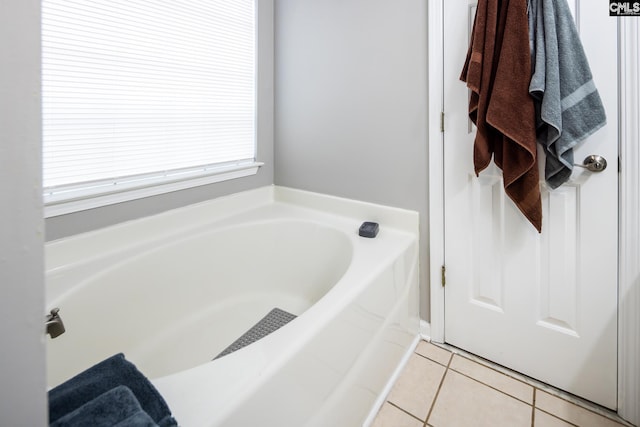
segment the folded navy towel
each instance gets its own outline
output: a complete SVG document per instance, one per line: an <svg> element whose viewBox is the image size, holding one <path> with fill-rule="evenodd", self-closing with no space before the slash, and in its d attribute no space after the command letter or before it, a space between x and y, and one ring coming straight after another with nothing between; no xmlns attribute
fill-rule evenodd
<svg viewBox="0 0 640 427"><path fill-rule="evenodd" d="M161 427L168 427L177 426L177 422L173 418L167 405L163 398L144 375L120 353L109 358L97 364L49 391L48 395L49 401L49 422L53 423L63 417L103 394L119 386L125 386L129 388L139 403L143 411L147 413L155 423Z"/></svg>
<svg viewBox="0 0 640 427"><path fill-rule="evenodd" d="M74 427L78 426L97 427L157 427L157 425L149 415L143 411L138 401L132 391L127 386L118 386L102 394L71 412L63 416L50 424L50 427Z"/></svg>

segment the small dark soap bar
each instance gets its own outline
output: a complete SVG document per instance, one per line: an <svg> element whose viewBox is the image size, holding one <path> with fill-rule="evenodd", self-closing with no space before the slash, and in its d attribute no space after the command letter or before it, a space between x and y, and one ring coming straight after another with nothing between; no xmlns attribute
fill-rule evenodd
<svg viewBox="0 0 640 427"><path fill-rule="evenodd" d="M374 238L378 234L379 228L379 224L374 222L363 222L359 229L359 236L365 237L368 238Z"/></svg>

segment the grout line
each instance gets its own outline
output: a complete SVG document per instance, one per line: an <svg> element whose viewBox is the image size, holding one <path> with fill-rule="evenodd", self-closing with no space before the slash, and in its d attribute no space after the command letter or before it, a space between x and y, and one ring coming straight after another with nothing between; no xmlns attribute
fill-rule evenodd
<svg viewBox="0 0 640 427"><path fill-rule="evenodd" d="M635 427L615 413L605 409L602 409L598 406L591 406L595 405L588 402L582 402L578 403L573 400L581 400L580 398L574 397L572 400L562 397L563 392L560 390L557 395L541 388L540 391L547 392L551 395L569 404L577 407L591 413L592 414L600 416L616 423L620 425L620 427ZM565 419L560 416L538 407L535 408L557 418L569 424L576 426L577 425Z"/></svg>
<svg viewBox="0 0 640 427"><path fill-rule="evenodd" d="M425 420L424 421L424 426L426 427L429 419L435 406L445 379L450 368L451 363L453 359L453 354L451 354L444 373L443 374L432 402L429 411ZM439 364L443 367L444 365ZM433 361L436 363L438 362Z"/></svg>
<svg viewBox="0 0 640 427"><path fill-rule="evenodd" d="M446 364L441 363L428 357L418 353L415 353L416 356L419 356L431 362L435 363L440 366L447 368L452 358L453 357L450 357L449 362Z"/></svg>
<svg viewBox="0 0 640 427"><path fill-rule="evenodd" d="M536 388L540 382L532 379L495 363L481 357L449 345L443 343L443 347L454 354L477 363L496 372L507 376L517 381Z"/></svg>
<svg viewBox="0 0 640 427"><path fill-rule="evenodd" d="M577 407L615 422L622 426L635 427L623 419L615 412L594 403L585 400L577 396L541 382L540 385L535 387L538 389Z"/></svg>
<svg viewBox="0 0 640 427"><path fill-rule="evenodd" d="M580 427L579 425L575 424L572 422L562 418L559 416L555 414L549 412L545 410L540 408L534 407L534 410L537 410L536 409L550 416L567 424L574 427Z"/></svg>
<svg viewBox="0 0 640 427"><path fill-rule="evenodd" d="M390 401L387 401L385 402L392 406L404 413L410 416L414 419L421 422L423 421L417 417L399 406L394 403Z"/></svg>
<svg viewBox="0 0 640 427"><path fill-rule="evenodd" d="M532 404L532 414L531 419L532 417L531 427L535 427L535 416L536 408L535 404L536 402L536 398L537 388L534 387L533 389Z"/></svg>
<svg viewBox="0 0 640 427"><path fill-rule="evenodd" d="M449 360L446 365L442 363L427 356L422 354L415 351L415 354L419 356L437 364L441 366L448 367L451 362L454 353L447 349L443 349L448 352L449 352Z"/></svg>
<svg viewBox="0 0 640 427"><path fill-rule="evenodd" d="M478 379L456 370L457 369L449 368L454 372L484 386L500 393L508 397L525 404L528 406L533 407L532 403L527 402L508 393L491 385L484 382Z"/></svg>

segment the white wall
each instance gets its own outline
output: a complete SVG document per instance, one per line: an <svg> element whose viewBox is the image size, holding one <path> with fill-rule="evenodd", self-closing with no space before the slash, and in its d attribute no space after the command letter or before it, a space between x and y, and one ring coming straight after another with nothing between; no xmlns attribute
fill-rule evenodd
<svg viewBox="0 0 640 427"><path fill-rule="evenodd" d="M423 0L276 0L276 61L275 184L416 210L421 214L421 295L421 313L428 320L427 251L427 178L427 3Z"/></svg>
<svg viewBox="0 0 640 427"><path fill-rule="evenodd" d="M47 424L44 333L43 225L41 199L41 177L40 72L40 0L0 0L0 220L0 302L1 306L0 339L0 426L17 426L39 427Z"/></svg>

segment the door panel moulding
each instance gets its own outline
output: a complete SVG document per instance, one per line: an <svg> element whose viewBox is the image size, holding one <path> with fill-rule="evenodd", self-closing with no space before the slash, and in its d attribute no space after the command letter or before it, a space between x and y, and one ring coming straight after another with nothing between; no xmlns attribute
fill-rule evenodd
<svg viewBox="0 0 640 427"><path fill-rule="evenodd" d="M637 404L640 400L640 292L640 151L638 144L640 137L640 78L640 23L633 19L602 17L608 19L619 19L619 37L620 167L619 287L618 340L619 367L618 372L618 412L621 417L640 426L640 408ZM430 281L431 313L428 331L432 341L440 343L445 342L445 292L441 284L440 266L446 266L444 247L444 153L443 148L444 134L441 130L441 119L444 112L444 130L447 126L444 105L444 20L443 16L444 0L435 0L428 3L429 40L428 44L429 74L429 193Z"/></svg>

